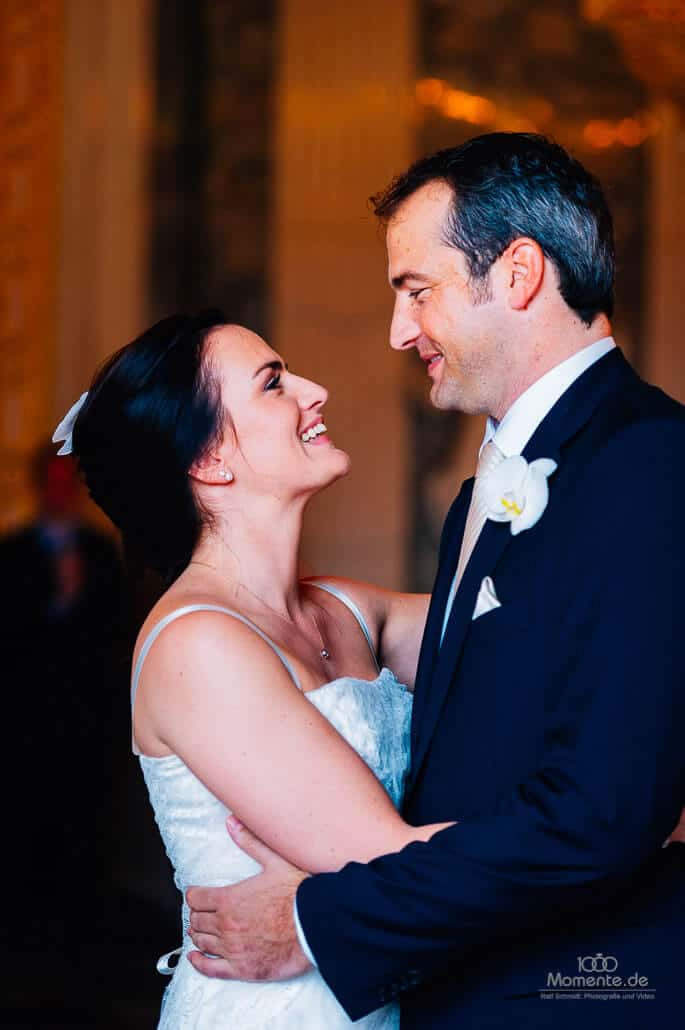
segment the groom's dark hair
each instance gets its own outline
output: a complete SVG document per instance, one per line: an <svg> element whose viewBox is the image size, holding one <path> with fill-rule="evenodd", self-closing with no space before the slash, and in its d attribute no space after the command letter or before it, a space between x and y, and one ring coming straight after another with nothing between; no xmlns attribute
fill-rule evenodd
<svg viewBox="0 0 685 1030"><path fill-rule="evenodd" d="M524 235L534 238L557 270L562 298L588 326L600 312L612 316L614 301L614 244L612 219L598 180L557 144L540 135L525 133L491 133L476 137L457 147L449 148L420 159L371 200L376 215L387 222L408 197L430 181L443 181L453 189L454 199L444 230L444 241L465 254L476 293L486 292L489 269L514 239Z"/></svg>

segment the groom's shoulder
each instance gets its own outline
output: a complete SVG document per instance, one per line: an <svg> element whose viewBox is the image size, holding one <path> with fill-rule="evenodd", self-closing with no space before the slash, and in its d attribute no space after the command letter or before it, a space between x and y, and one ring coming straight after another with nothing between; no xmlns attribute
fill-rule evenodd
<svg viewBox="0 0 685 1030"><path fill-rule="evenodd" d="M597 413L591 431L599 451L604 446L616 453L623 451L627 454L671 448L685 442L685 406L659 388L646 382L634 373L623 387L610 395Z"/></svg>
<svg viewBox="0 0 685 1030"><path fill-rule="evenodd" d="M626 391L628 404L634 408L636 412L647 418L664 418L671 419L682 424L685 423L685 406L661 388L644 380L636 373L633 379L633 389Z"/></svg>
<svg viewBox="0 0 685 1030"><path fill-rule="evenodd" d="M685 407L663 391L634 375L624 388L608 397L584 430L584 445L577 451L577 459L586 469L585 482L595 500L599 497L650 497L654 503L685 503L685 481L673 474L680 450L685 450Z"/></svg>

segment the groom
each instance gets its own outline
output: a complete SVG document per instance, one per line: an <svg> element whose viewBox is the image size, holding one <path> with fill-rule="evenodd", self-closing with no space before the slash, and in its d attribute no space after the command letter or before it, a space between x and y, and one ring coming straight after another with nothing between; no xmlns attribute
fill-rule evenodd
<svg viewBox="0 0 685 1030"><path fill-rule="evenodd" d="M270 980L305 970L307 952L353 1020L401 995L403 1028L649 1027L659 1025L676 1000L685 949L685 845L663 846L685 803L685 556L683 546L685 413L682 407L638 378L611 339L614 258L611 217L598 183L558 145L528 134L490 134L420 160L375 200L376 212L386 223L390 281L396 296L391 332L393 348L417 351L426 365L434 406L489 416L476 479L465 482L447 517L416 682L411 767L403 814L413 824L457 820L455 826L367 865L351 863L338 873L308 877L274 857L239 826L233 834L264 866L264 874L231 888L189 890L196 946L223 959L193 954L193 965L208 975Z"/></svg>

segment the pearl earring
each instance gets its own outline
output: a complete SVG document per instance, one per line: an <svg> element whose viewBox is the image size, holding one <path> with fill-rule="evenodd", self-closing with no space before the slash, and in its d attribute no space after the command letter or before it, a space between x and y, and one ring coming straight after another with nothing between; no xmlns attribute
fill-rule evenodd
<svg viewBox="0 0 685 1030"><path fill-rule="evenodd" d="M222 469L218 471L220 477L227 482L232 482L234 478L233 473L229 470Z"/></svg>

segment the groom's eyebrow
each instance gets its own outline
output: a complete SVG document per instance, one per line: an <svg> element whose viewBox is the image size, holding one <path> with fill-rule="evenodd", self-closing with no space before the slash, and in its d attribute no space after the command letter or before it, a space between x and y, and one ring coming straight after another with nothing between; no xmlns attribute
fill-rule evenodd
<svg viewBox="0 0 685 1030"><path fill-rule="evenodd" d="M393 277L390 281L392 288L397 290L405 286L408 280L424 283L427 283L431 280L426 275L410 270L408 270L400 275Z"/></svg>

